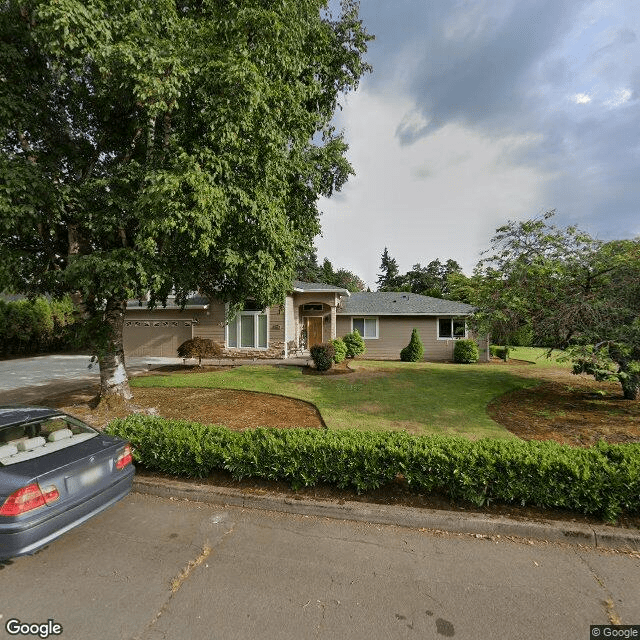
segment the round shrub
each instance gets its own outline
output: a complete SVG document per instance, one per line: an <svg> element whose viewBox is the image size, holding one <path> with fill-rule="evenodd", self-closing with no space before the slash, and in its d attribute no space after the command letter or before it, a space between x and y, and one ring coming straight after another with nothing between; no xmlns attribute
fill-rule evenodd
<svg viewBox="0 0 640 640"><path fill-rule="evenodd" d="M342 339L347 349L346 358L353 358L364 353L366 348L365 345L364 340L355 328L352 333L345 335Z"/></svg>
<svg viewBox="0 0 640 640"><path fill-rule="evenodd" d="M457 363L474 363L479 361L479 353L477 344L472 339L461 339L456 341L454 349L454 361Z"/></svg>
<svg viewBox="0 0 640 640"><path fill-rule="evenodd" d="M332 343L328 342L315 345L311 347L310 352L311 356L318 371L328 371L332 366L334 361L335 349Z"/></svg>
<svg viewBox="0 0 640 640"><path fill-rule="evenodd" d="M344 342L341 338L335 338L332 342L335 352L333 359L336 364L338 364L343 361L346 357L347 353L347 348Z"/></svg>
<svg viewBox="0 0 640 640"><path fill-rule="evenodd" d="M406 347L401 350L400 357L402 361L409 362L416 362L422 360L424 353L424 348L416 328L413 328L410 341Z"/></svg>
<svg viewBox="0 0 640 640"><path fill-rule="evenodd" d="M196 337L183 342L177 349L178 356L182 358L198 358L200 367L202 358L219 358L222 354L222 348L220 344L214 342L210 339Z"/></svg>

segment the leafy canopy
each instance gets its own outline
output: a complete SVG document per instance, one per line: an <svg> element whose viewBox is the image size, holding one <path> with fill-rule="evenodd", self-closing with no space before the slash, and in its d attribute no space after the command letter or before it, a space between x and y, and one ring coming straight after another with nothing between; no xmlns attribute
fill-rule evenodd
<svg viewBox="0 0 640 640"><path fill-rule="evenodd" d="M338 191L352 171L345 158L346 144L330 123L341 93L355 88L368 66L362 59L370 38L359 21L357 2L344 1L339 18L323 12L323 0L266 3L261 0L143 0L133 3L122 0L6 0L0 10L2 81L0 85L0 239L4 248L0 276L13 291L58 293L79 291L89 313L97 316L105 300L122 300L151 291L151 303L163 300L174 287L179 301L197 288L235 303L251 296L261 303L281 299L294 274L294 261L319 231L317 197Z"/></svg>
<svg viewBox="0 0 640 640"><path fill-rule="evenodd" d="M570 357L574 360L576 373L585 372L600 378L610 377L620 381L626 398L637 398L640 388L640 239L606 242L597 241L574 226L559 228L549 222L555 212L551 211L542 217L523 222L511 222L498 229L487 256L477 266L473 277L474 289L471 302L478 307L475 319L483 331L490 331L495 339L510 343L513 336L525 329L530 331L535 344L569 350Z"/></svg>

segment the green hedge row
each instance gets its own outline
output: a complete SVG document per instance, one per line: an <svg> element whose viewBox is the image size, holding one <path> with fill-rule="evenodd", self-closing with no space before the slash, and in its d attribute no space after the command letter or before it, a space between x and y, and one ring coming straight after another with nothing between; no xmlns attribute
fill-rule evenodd
<svg viewBox="0 0 640 640"><path fill-rule="evenodd" d="M494 501L551 508L562 508L600 516L613 522L622 511L631 513L640 511L640 444L610 445L603 443L591 448L575 448L553 442L487 439L471 441L461 437L415 436L401 432L332 431L309 429L260 429L238 432L221 427L148 416L135 415L109 423L106 431L129 440L135 449L135 459L149 469L185 477L206 477L212 470L228 470L236 480L249 476L288 481L294 489L323 482L363 492L390 483L400 473L417 492L440 492L454 500L469 501L479 506Z"/></svg>
<svg viewBox="0 0 640 640"><path fill-rule="evenodd" d="M75 346L76 332L74 308L71 299L67 297L61 300L50 300L40 297L33 300L25 299L10 301L0 299L0 355L23 355L41 352L65 350Z"/></svg>

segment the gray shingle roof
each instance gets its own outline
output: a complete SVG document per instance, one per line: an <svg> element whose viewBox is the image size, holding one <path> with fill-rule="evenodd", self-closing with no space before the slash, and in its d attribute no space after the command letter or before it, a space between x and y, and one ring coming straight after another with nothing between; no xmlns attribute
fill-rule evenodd
<svg viewBox="0 0 640 640"><path fill-rule="evenodd" d="M467 315L474 311L474 306L465 303L452 301L404 292L359 292L351 294L349 298L343 298L337 311L338 315L435 315Z"/></svg>
<svg viewBox="0 0 640 640"><path fill-rule="evenodd" d="M345 295L350 295L347 289L326 283L308 282L294 280L293 283L293 288L295 292L315 292L320 291L341 293Z"/></svg>

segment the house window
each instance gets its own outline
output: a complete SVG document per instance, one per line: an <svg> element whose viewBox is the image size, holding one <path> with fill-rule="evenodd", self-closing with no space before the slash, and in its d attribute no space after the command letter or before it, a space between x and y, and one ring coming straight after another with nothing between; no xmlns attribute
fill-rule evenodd
<svg viewBox="0 0 640 640"><path fill-rule="evenodd" d="M363 318L353 318L352 320L352 331L357 330L362 337L366 339L378 339L378 317L370 318L371 317Z"/></svg>
<svg viewBox="0 0 640 640"><path fill-rule="evenodd" d="M229 322L227 330L227 347L254 348L267 348L267 314L263 312L247 311L243 311L239 313Z"/></svg>
<svg viewBox="0 0 640 640"><path fill-rule="evenodd" d="M449 339L466 338L466 323L464 319L444 318L438 318L438 339Z"/></svg>

